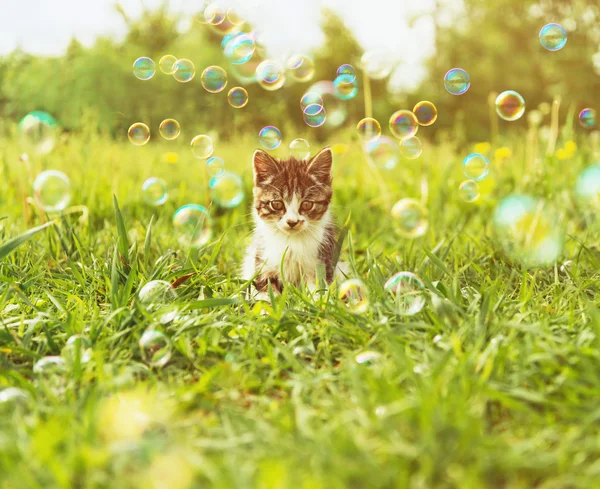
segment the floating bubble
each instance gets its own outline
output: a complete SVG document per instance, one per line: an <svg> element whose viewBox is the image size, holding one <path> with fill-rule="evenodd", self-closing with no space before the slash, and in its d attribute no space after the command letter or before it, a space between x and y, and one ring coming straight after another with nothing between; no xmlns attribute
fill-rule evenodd
<svg viewBox="0 0 600 489"><path fill-rule="evenodd" d="M175 63L177 62L177 58L172 55L165 55L160 59L159 64L159 68L162 73L168 75L173 75L176 70Z"/></svg>
<svg viewBox="0 0 600 489"><path fill-rule="evenodd" d="M201 159L207 159L213 154L214 148L213 140L209 136L205 135L198 135L192 139L191 144L191 149L192 153L196 158Z"/></svg>
<svg viewBox="0 0 600 489"><path fill-rule="evenodd" d="M415 115L410 110L399 110L390 117L389 124L390 130L395 137L399 139L405 139L416 135L419 127L418 121Z"/></svg>
<svg viewBox="0 0 600 489"><path fill-rule="evenodd" d="M303 116L305 123L309 126L314 128L322 126L326 122L327 116L324 106L313 104L306 107L303 111Z"/></svg>
<svg viewBox="0 0 600 489"><path fill-rule="evenodd" d="M320 105L327 110L323 110L321 120L325 116L325 120L322 121L326 127L335 128L343 124L347 116L347 111L346 104L338 99L334 94L333 82L327 80L323 80L314 84L308 89L307 93L317 93L321 98L323 103L317 104L308 104L311 105ZM312 112L316 112L316 108L313 108Z"/></svg>
<svg viewBox="0 0 600 489"><path fill-rule="evenodd" d="M343 74L337 76L333 82L334 95L339 99L344 101L353 99L357 95L358 91L358 85L356 79L356 77L348 74Z"/></svg>
<svg viewBox="0 0 600 489"><path fill-rule="evenodd" d="M302 160L308 159L310 156L310 146L307 140L301 138L297 138L292 141L289 146L291 156L297 159Z"/></svg>
<svg viewBox="0 0 600 489"><path fill-rule="evenodd" d="M64 358L72 365L78 361L82 364L89 362L92 357L91 342L86 336L76 334L72 336L67 340L66 344L61 353Z"/></svg>
<svg viewBox="0 0 600 489"><path fill-rule="evenodd" d="M433 124L436 120L438 114L436 106L431 102L427 101L421 101L414 106L413 111L420 126L429 126Z"/></svg>
<svg viewBox="0 0 600 489"><path fill-rule="evenodd" d="M276 149L280 145L282 141L282 137L281 133L279 129L273 126L264 126L260 131L258 136L260 145L264 148L268 150L272 150Z"/></svg>
<svg viewBox="0 0 600 489"><path fill-rule="evenodd" d="M227 96L228 102L233 108L242 108L246 106L248 102L248 94L246 90L242 87L234 87L229 91Z"/></svg>
<svg viewBox="0 0 600 489"><path fill-rule="evenodd" d="M447 72L444 78L444 84L447 91L451 94L456 95L460 95L465 93L469 89L470 85L470 78L466 71L460 68L453 68Z"/></svg>
<svg viewBox="0 0 600 489"><path fill-rule="evenodd" d="M400 154L405 158L410 160L418 158L422 154L423 148L422 143L418 137L412 136L401 140L400 145Z"/></svg>
<svg viewBox="0 0 600 489"><path fill-rule="evenodd" d="M196 72L194 63L188 59L178 59L173 66L173 76L175 80L181 83L186 83L191 81L195 76Z"/></svg>
<svg viewBox="0 0 600 489"><path fill-rule="evenodd" d="M146 124L142 123L135 123L130 126L128 133L128 137L131 143L137 146L141 146L147 144L150 139L150 129Z"/></svg>
<svg viewBox="0 0 600 489"><path fill-rule="evenodd" d="M233 8L229 8L227 12L227 19L232 25L237 26L243 25L245 21L241 15Z"/></svg>
<svg viewBox="0 0 600 489"><path fill-rule="evenodd" d="M29 411L33 405L33 401L29 393L24 389L13 387L9 387L4 389L0 390L0 413L6 420L8 416L18 412L23 413Z"/></svg>
<svg viewBox="0 0 600 489"><path fill-rule="evenodd" d="M69 178L62 172L55 170L48 170L39 174L34 181L33 186L35 200L42 209L47 212L59 212L65 209L70 202L71 198L71 187Z"/></svg>
<svg viewBox="0 0 600 489"><path fill-rule="evenodd" d="M480 190L479 186L476 181L472 180L466 180L461 183L459 187L459 194L462 200L470 203L476 201L480 196Z"/></svg>
<svg viewBox="0 0 600 489"><path fill-rule="evenodd" d="M201 76L201 83L205 90L211 93L217 93L221 91L226 87L228 79L226 71L222 68L218 66L210 66L204 70Z"/></svg>
<svg viewBox="0 0 600 489"><path fill-rule="evenodd" d="M588 167L581 172L576 180L575 189L575 196L584 209L591 209L595 211L600 210L600 164L595 164Z"/></svg>
<svg viewBox="0 0 600 489"><path fill-rule="evenodd" d="M177 138L180 134L180 126L179 122L174 119L166 119L161 122L159 128L159 132L162 137L167 140L173 140Z"/></svg>
<svg viewBox="0 0 600 489"><path fill-rule="evenodd" d="M579 122L581 126L587 129L590 129L596 126L596 110L589 108L584 108L579 114Z"/></svg>
<svg viewBox="0 0 600 489"><path fill-rule="evenodd" d="M372 351L366 351L356 355L355 360L357 364L367 366L380 366L384 361L384 357L380 353Z"/></svg>
<svg viewBox="0 0 600 489"><path fill-rule="evenodd" d="M213 2L206 7L204 11L204 19L206 23L216 26L222 24L226 20L227 16L227 10L221 5L217 2Z"/></svg>
<svg viewBox="0 0 600 489"><path fill-rule="evenodd" d="M246 33L241 33L233 36L226 44L224 49L224 53L231 63L237 65L247 63L252 57L256 48L254 37Z"/></svg>
<svg viewBox="0 0 600 489"><path fill-rule="evenodd" d="M388 59L383 54L374 52L365 52L361 58L361 65L364 72L372 79L378 80L386 77L391 73L392 65Z"/></svg>
<svg viewBox="0 0 600 489"><path fill-rule="evenodd" d="M338 293L338 297L344 304L349 311L353 313L360 314L366 312L369 306L369 294L366 286L360 279L351 279L343 282L340 286Z"/></svg>
<svg viewBox="0 0 600 489"><path fill-rule="evenodd" d="M145 202L152 206L159 206L165 204L168 198L168 188L165 181L156 177L151 177L144 182L142 186L142 194Z"/></svg>
<svg viewBox="0 0 600 489"><path fill-rule="evenodd" d="M357 125L357 130L360 138L363 142L367 142L380 137L381 133L381 126L379 122L375 119L371 118L363 118Z"/></svg>
<svg viewBox="0 0 600 489"><path fill-rule="evenodd" d="M135 77L141 80L145 81L151 79L154 75L156 70L155 66L155 62L150 58L146 57L140 57L134 61L133 68L133 73Z"/></svg>
<svg viewBox="0 0 600 489"><path fill-rule="evenodd" d="M314 76L315 70L313 61L310 57L303 55L292 55L287 62L287 69L293 79L300 82L305 82L311 80Z"/></svg>
<svg viewBox="0 0 600 489"><path fill-rule="evenodd" d="M420 312L424 307L426 303L426 298L425 287L421 279L413 273L409 272L399 272L388 279L383 288L390 294L394 305L395 312L400 315L408 316L412 316Z"/></svg>
<svg viewBox="0 0 600 489"><path fill-rule="evenodd" d="M154 367L163 367L170 360L172 353L172 347L171 342L165 334L155 330L147 330L142 336L139 341L139 346L142 358L145 362Z"/></svg>
<svg viewBox="0 0 600 489"><path fill-rule="evenodd" d="M522 96L518 93L511 90L503 92L497 96L495 103L497 113L499 117L507 121L514 121L519 119L525 113L525 102Z"/></svg>
<svg viewBox="0 0 600 489"><path fill-rule="evenodd" d="M567 39L567 32L561 25L554 23L549 23L540 30L539 37L541 45L546 49L550 51L557 51L561 49L566 45Z"/></svg>
<svg viewBox="0 0 600 489"><path fill-rule="evenodd" d="M302 110L303 110L310 105L318 105L323 106L323 99L319 93L313 92L306 92L302 97L300 103Z"/></svg>
<svg viewBox="0 0 600 489"><path fill-rule="evenodd" d="M225 208L233 208L238 206L243 200L245 195L243 182L240 176L234 173L225 171L222 175L212 178L209 183L209 192L212 201L220 207Z"/></svg>
<svg viewBox="0 0 600 489"><path fill-rule="evenodd" d="M212 219L207 209L201 205L195 204L188 204L179 208L173 215L173 224L176 232L179 236L179 242L183 245L198 248L203 246L209 242L212 236Z"/></svg>
<svg viewBox="0 0 600 489"><path fill-rule="evenodd" d="M463 173L468 179L476 181L480 181L484 179L489 173L489 163L487 159L482 154L476 153L472 153L466 157L463 161Z"/></svg>
<svg viewBox="0 0 600 489"><path fill-rule="evenodd" d="M396 222L398 232L403 236L411 239L419 237L424 235L428 228L428 211L419 201L410 198L406 198L395 203L390 213Z"/></svg>
<svg viewBox="0 0 600 489"><path fill-rule="evenodd" d="M24 116L18 124L18 128L21 140L28 150L38 154L43 155L50 153L56 144L58 129L56 120L49 114L43 111L33 111Z"/></svg>
<svg viewBox="0 0 600 489"><path fill-rule="evenodd" d="M283 67L278 61L272 60L265 60L259 64L256 69L256 79L260 86L267 90L272 91L279 89L285 84L285 73Z"/></svg>
<svg viewBox="0 0 600 489"><path fill-rule="evenodd" d="M365 152L372 164L379 168L388 170L396 167L399 161L399 148L397 143L389 137L381 136L382 137L371 139L365 143Z"/></svg>
<svg viewBox="0 0 600 489"><path fill-rule="evenodd" d="M172 321L176 315L176 311L170 310L178 295L169 282L161 280L153 280L146 283L140 290L138 294L138 298L148 312L160 314L160 323L166 323ZM168 313L164 311L169 310Z"/></svg>
<svg viewBox="0 0 600 489"><path fill-rule="evenodd" d="M206 165L208 174L212 177L216 177L220 176L224 173L225 169L224 170L225 164L223 159L219 157L212 157L207 160Z"/></svg>
<svg viewBox="0 0 600 489"><path fill-rule="evenodd" d="M356 71L354 67L352 65L348 64L343 64L337 69L336 76L345 75L351 76L354 80L356 77Z"/></svg>

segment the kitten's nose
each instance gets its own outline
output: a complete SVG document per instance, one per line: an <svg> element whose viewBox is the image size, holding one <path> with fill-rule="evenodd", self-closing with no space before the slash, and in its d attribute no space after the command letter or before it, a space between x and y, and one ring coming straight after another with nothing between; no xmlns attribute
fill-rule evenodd
<svg viewBox="0 0 600 489"><path fill-rule="evenodd" d="M290 228L293 228L301 221L297 220L287 220L287 223Z"/></svg>

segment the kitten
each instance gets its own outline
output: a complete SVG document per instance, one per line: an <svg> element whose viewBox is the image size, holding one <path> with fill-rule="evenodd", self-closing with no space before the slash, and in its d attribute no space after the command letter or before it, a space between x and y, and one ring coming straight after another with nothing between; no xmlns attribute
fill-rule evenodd
<svg viewBox="0 0 600 489"><path fill-rule="evenodd" d="M253 158L254 180L254 215L255 228L252 242L247 251L243 268L243 279L248 280L254 278L254 285L264 298L269 282L275 292L281 292L285 281L298 286L303 282L313 289L316 285L316 265L320 263L325 265L327 284L332 283L335 273L333 261L336 247L337 229L329 210L329 205L333 194L331 170L332 166L332 150L326 147L311 159L303 160L292 158L288 160L279 160L260 150L255 151Z"/></svg>

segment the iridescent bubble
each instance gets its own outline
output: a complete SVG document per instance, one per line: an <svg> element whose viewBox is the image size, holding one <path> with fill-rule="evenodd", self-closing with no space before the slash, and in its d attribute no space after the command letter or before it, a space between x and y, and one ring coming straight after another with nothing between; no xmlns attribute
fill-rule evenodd
<svg viewBox="0 0 600 489"><path fill-rule="evenodd" d="M223 159L219 157L212 157L207 160L206 165L207 173L212 177L216 177L220 176L224 173L225 169L225 163Z"/></svg>
<svg viewBox="0 0 600 489"><path fill-rule="evenodd" d="M183 246L197 247L201 247L207 244L210 240L212 236L212 219L207 209L201 205L195 204L188 204L179 208L173 215L173 223L175 230L179 237L179 241Z"/></svg>
<svg viewBox="0 0 600 489"><path fill-rule="evenodd" d="M176 70L175 63L177 62L177 58L172 55L165 55L160 59L159 64L160 71L164 74L169 75L173 75Z"/></svg>
<svg viewBox="0 0 600 489"><path fill-rule="evenodd" d="M348 64L342 64L337 70L336 74L337 76L344 75L348 75L354 78L353 79L357 78L356 77L356 71L354 67L352 65Z"/></svg>
<svg viewBox="0 0 600 489"><path fill-rule="evenodd" d="M419 127L418 121L415 115L410 110L399 110L390 117L389 126L391 132L397 139L405 139L416 135Z"/></svg>
<svg viewBox="0 0 600 489"><path fill-rule="evenodd" d="M222 24L226 20L227 16L227 10L221 5L217 2L213 2L206 7L204 11L204 18L205 22L214 26Z"/></svg>
<svg viewBox="0 0 600 489"><path fill-rule="evenodd" d="M323 106L323 99L319 93L313 92L306 92L302 97L300 103L302 111L303 110L310 105L318 105Z"/></svg>
<svg viewBox="0 0 600 489"><path fill-rule="evenodd" d="M6 419L15 413L24 413L30 410L33 406L33 401L29 393L24 389L13 387L10 387L0 390L0 414Z"/></svg>
<svg viewBox="0 0 600 489"><path fill-rule="evenodd" d="M308 104L311 105L320 105L327 109L322 112L326 113L326 118L324 122L325 126L331 128L335 128L341 126L347 118L347 104L339 100L334 94L333 82L327 80L323 80L312 85L307 91L307 93L317 93L321 98L323 103L317 104ZM313 112L316 110L313 107Z"/></svg>
<svg viewBox="0 0 600 489"><path fill-rule="evenodd" d="M314 63L310 57L303 55L292 55L287 62L287 69L293 79L300 82L305 82L311 80L313 77L315 72Z"/></svg>
<svg viewBox="0 0 600 489"><path fill-rule="evenodd" d="M302 160L308 159L310 156L310 146L307 140L301 138L297 138L292 141L289 146L291 156L297 159Z"/></svg>
<svg viewBox="0 0 600 489"><path fill-rule="evenodd" d="M397 143L389 137L381 136L382 137L371 139L365 143L365 152L372 164L379 168L388 170L396 167L399 161L399 148Z"/></svg>
<svg viewBox="0 0 600 489"><path fill-rule="evenodd" d="M424 284L420 278L413 273L404 271L397 273L388 279L383 288L390 294L396 314L407 316L412 316L420 312L424 307L426 303L426 294Z"/></svg>
<svg viewBox="0 0 600 489"><path fill-rule="evenodd" d="M139 346L142 358L145 362L154 367L162 367L170 360L172 353L172 347L171 342L165 334L155 330L147 330L142 336L139 341Z"/></svg>
<svg viewBox="0 0 600 489"><path fill-rule="evenodd" d="M191 149L192 153L196 158L201 159L207 159L213 154L214 148L213 140L209 136L205 135L198 135L192 139L191 144Z"/></svg>
<svg viewBox="0 0 600 489"><path fill-rule="evenodd" d="M401 140L400 145L400 154L405 158L410 160L418 158L422 154L423 148L422 143L418 137L412 136Z"/></svg>
<svg viewBox="0 0 600 489"><path fill-rule="evenodd" d="M567 32L561 25L554 23L549 23L542 28L539 34L540 44L546 49L550 51L557 51L561 49L566 45L567 39Z"/></svg>
<svg viewBox="0 0 600 489"><path fill-rule="evenodd" d="M344 101L353 99L357 95L358 91L358 86L357 82L356 77L348 74L343 74L336 77L333 83L334 95L339 99Z"/></svg>
<svg viewBox="0 0 600 489"><path fill-rule="evenodd" d="M248 102L248 92L242 87L234 87L229 91L227 96L228 102L233 108L242 108L246 106Z"/></svg>
<svg viewBox="0 0 600 489"><path fill-rule="evenodd" d="M433 103L428 101L421 101L414 106L413 111L417 119L418 123L422 126L429 126L433 124L436 120L438 114L437 109Z"/></svg>
<svg viewBox="0 0 600 489"><path fill-rule="evenodd" d="M575 195L579 202L585 210L591 209L595 211L600 210L600 164L595 164L588 167L581 172L576 180L575 189Z"/></svg>
<svg viewBox="0 0 600 489"><path fill-rule="evenodd" d="M479 186L476 181L472 180L466 180L461 183L459 187L459 194L462 200L470 203L476 201L480 196L480 190Z"/></svg>
<svg viewBox="0 0 600 489"><path fill-rule="evenodd" d="M227 19L232 25L237 26L243 25L245 21L243 17L233 8L229 8L227 12Z"/></svg>
<svg viewBox="0 0 600 489"><path fill-rule="evenodd" d="M384 357L380 353L372 351L366 351L360 353L356 355L355 360L357 364L366 366L370 367L379 366L384 363Z"/></svg>
<svg viewBox="0 0 600 489"><path fill-rule="evenodd" d="M378 80L386 77L391 73L392 65L388 59L383 54L374 52L365 52L361 58L361 65L364 72L372 79Z"/></svg>
<svg viewBox="0 0 600 489"><path fill-rule="evenodd" d="M305 123L309 126L314 128L322 126L325 122L327 118L327 114L324 107L324 106L313 104L306 107L303 111L303 116Z"/></svg>
<svg viewBox="0 0 600 489"><path fill-rule="evenodd" d="M268 150L272 150L276 149L280 145L282 141L282 137L281 133L279 129L273 126L264 126L259 132L258 136L260 145L264 148Z"/></svg>
<svg viewBox="0 0 600 489"><path fill-rule="evenodd" d="M61 353L64 358L71 364L75 364L78 360L82 364L89 362L92 357L91 341L83 335L75 334L77 335L70 336L66 343L66 344Z"/></svg>
<svg viewBox="0 0 600 489"><path fill-rule="evenodd" d="M195 66L193 62L188 59L178 59L173 66L173 76L175 80L181 83L186 83L191 81L195 76Z"/></svg>
<svg viewBox="0 0 600 489"><path fill-rule="evenodd" d="M201 76L201 83L205 90L211 93L217 93L221 91L226 87L228 79L226 71L222 68L218 66L210 66L204 70Z"/></svg>
<svg viewBox="0 0 600 489"><path fill-rule="evenodd" d="M47 170L39 174L34 181L33 186L35 200L42 209L47 212L59 212L65 209L70 202L71 198L71 187L69 178L62 172L55 170Z"/></svg>
<svg viewBox="0 0 600 489"><path fill-rule="evenodd" d="M145 202L152 206L159 206L165 204L168 199L168 188L165 181L156 177L152 177L147 179L142 186L142 194Z"/></svg>
<svg viewBox="0 0 600 489"><path fill-rule="evenodd" d="M466 71L460 68L453 68L447 72L444 78L444 83L446 90L450 93L454 95L460 95L465 93L469 89L470 85L470 78Z"/></svg>
<svg viewBox="0 0 600 489"><path fill-rule="evenodd" d="M151 79L154 75L156 70L154 61L150 58L146 57L140 57L134 61L133 68L133 73L135 77L143 81Z"/></svg>
<svg viewBox="0 0 600 489"><path fill-rule="evenodd" d="M525 113L525 102L522 96L518 93L511 90L503 92L497 96L495 103L497 113L499 117L507 121L514 121L519 119Z"/></svg>
<svg viewBox="0 0 600 489"><path fill-rule="evenodd" d="M169 282L161 280L153 280L146 283L140 290L138 294L140 302L148 312L159 316L159 321L164 324L170 322L175 318L177 311L172 307L177 298L177 294L175 290Z"/></svg>
<svg viewBox="0 0 600 489"><path fill-rule="evenodd" d="M150 139L150 129L146 124L142 123L135 123L130 126L128 133L128 137L131 143L137 146L141 146L147 144Z"/></svg>
<svg viewBox="0 0 600 489"><path fill-rule="evenodd" d="M419 201L410 198L405 198L395 203L391 211L391 215L395 219L397 231L406 238L413 239L424 235L428 228L428 210Z"/></svg>
<svg viewBox="0 0 600 489"><path fill-rule="evenodd" d="M366 312L369 306L369 293L365 284L360 279L351 279L345 281L339 286L338 297L349 311L353 313L360 314Z"/></svg>
<svg viewBox="0 0 600 489"><path fill-rule="evenodd" d="M56 143L58 128L56 120L49 114L43 111L33 111L24 116L19 123L18 126L21 142L26 146L27 150L38 154L43 155L50 153L54 147Z"/></svg>
<svg viewBox="0 0 600 489"><path fill-rule="evenodd" d="M223 52L230 62L237 65L247 63L252 57L256 48L254 37L246 33L241 33L233 36L226 44Z"/></svg>
<svg viewBox="0 0 600 489"><path fill-rule="evenodd" d="M363 142L367 142L380 137L381 133L381 126L379 122L375 119L371 118L363 118L357 125L357 130L360 138Z"/></svg>
<svg viewBox="0 0 600 489"><path fill-rule="evenodd" d="M162 137L167 140L173 140L177 138L180 134L180 126L179 122L174 119L166 119L161 122L159 128L159 132Z"/></svg>
<svg viewBox="0 0 600 489"><path fill-rule="evenodd" d="M243 200L245 195L243 182L240 176L234 173L225 171L222 175L212 178L209 183L209 192L212 201L220 207L225 208L233 208L238 206Z"/></svg>
<svg viewBox="0 0 600 489"><path fill-rule="evenodd" d="M468 179L476 181L480 181L484 179L489 173L489 163L486 157L481 154L477 153L473 153L468 155L463 161L463 173Z"/></svg>
<svg viewBox="0 0 600 489"><path fill-rule="evenodd" d="M281 64L277 61L267 59L259 64L256 69L256 79L260 86L267 90L272 91L279 89L285 84L285 72Z"/></svg>
<svg viewBox="0 0 600 489"><path fill-rule="evenodd" d="M579 114L579 122L581 126L587 129L590 129L596 126L596 111L591 108L584 108Z"/></svg>

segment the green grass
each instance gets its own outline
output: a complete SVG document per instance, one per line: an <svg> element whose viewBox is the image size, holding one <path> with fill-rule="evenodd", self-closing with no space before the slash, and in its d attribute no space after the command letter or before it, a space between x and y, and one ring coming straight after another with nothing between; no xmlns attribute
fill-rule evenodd
<svg viewBox="0 0 600 489"><path fill-rule="evenodd" d="M597 230L574 204L571 189L577 173L592 160L594 148L582 138L577 154L567 162L544 156L540 146L537 158L526 159L525 136L504 141L514 155L503 163L493 163L487 191L477 204L464 204L457 196L462 158L470 149L447 143L426 145L422 158L381 174L372 171L351 136L330 142L349 144L346 153L335 155L334 210L340 222L352 215L342 258L351 263L370 291L371 309L360 317L347 312L332 288L317 298L290 287L270 305L247 303L237 273L251 229L248 198L232 212L214 209L215 241L197 253L180 248L169 219L176 207L189 202L209 204L203 163L193 159L183 140L170 145L154 142L141 148L91 135L69 137L44 159L32 159L29 168L17 159L21 149L10 139L0 146L0 244L46 221L26 200L32 177L42 168L59 168L71 176L74 192L72 205L85 205L90 213L71 212L0 260L0 387L19 387L29 392L34 402L19 409L0 405L0 487L5 488L328 488L595 488L600 477L599 411L600 381L599 243ZM515 190L547 198L557 209L567 233L564 256L555 266L529 270L507 257L495 239L490 222L496 200ZM140 288L152 278L174 282L184 277L177 289L178 319L161 327L173 342L174 354L166 367L150 368L141 359L138 342L143 332L157 322L161 314L145 310L136 298ZM400 317L387 307L382 283L401 269L417 273L427 285L430 298L425 309L414 317ZM425 189L431 229L415 242L400 237L388 209L401 197L420 197ZM61 354L69 336L83 333L91 342L92 358L85 364L77 354L65 373L49 379L33 373L33 364L44 356ZM252 139L217 142L217 154L243 176L250 194ZM142 203L140 184L151 175L166 178L172 190L168 204L156 210ZM370 366L357 364L355 355L369 350L381 353L382 361ZM179 151L179 162L170 165L161 160L165 151ZM118 200L123 223L120 227L113 203L113 193ZM574 261L568 270L560 271L564 259Z"/></svg>

